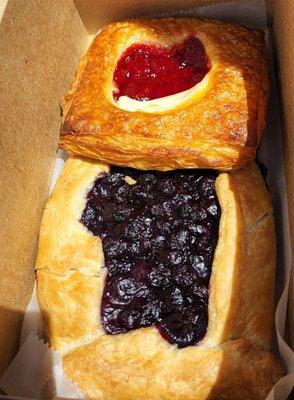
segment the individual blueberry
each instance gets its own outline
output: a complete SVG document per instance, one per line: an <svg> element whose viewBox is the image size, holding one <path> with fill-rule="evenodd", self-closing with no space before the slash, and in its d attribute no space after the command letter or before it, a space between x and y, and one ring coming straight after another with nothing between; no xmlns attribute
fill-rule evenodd
<svg viewBox="0 0 294 400"><path fill-rule="evenodd" d="M130 224L125 225L124 234L125 237L131 240L133 240L141 238L143 235L144 237L145 230L145 226L144 222L136 219L129 223Z"/></svg>
<svg viewBox="0 0 294 400"><path fill-rule="evenodd" d="M200 279L205 281L209 279L210 275L210 270L207 266L204 260L203 256L194 256L194 261L193 259L192 267L195 272Z"/></svg>
<svg viewBox="0 0 294 400"><path fill-rule="evenodd" d="M192 205L188 203L189 204L184 204L178 208L178 212L181 217L186 218L191 217L191 214L193 210Z"/></svg>
<svg viewBox="0 0 294 400"><path fill-rule="evenodd" d="M145 187L149 188L157 183L157 178L155 174L142 173L139 179L140 184L146 185Z"/></svg>
<svg viewBox="0 0 294 400"><path fill-rule="evenodd" d="M197 238L197 248L198 252L202 253L203 252L211 251L210 238L205 235L201 235L201 236Z"/></svg>
<svg viewBox="0 0 294 400"><path fill-rule="evenodd" d="M192 213L191 212L191 217L193 220L194 221L202 221L206 219L207 217L207 213L205 209L203 207L195 206Z"/></svg>
<svg viewBox="0 0 294 400"><path fill-rule="evenodd" d="M116 172L114 173L108 174L108 175L103 178L102 178L104 186L106 184L112 183L110 184L117 183L123 180L125 174Z"/></svg>
<svg viewBox="0 0 294 400"><path fill-rule="evenodd" d="M178 251L170 251L169 254L169 261L171 265L175 266L181 264L183 258L182 257L181 253Z"/></svg>
<svg viewBox="0 0 294 400"><path fill-rule="evenodd" d="M82 219L82 223L86 224L94 219L96 215L95 211L93 207L90 206L86 208L83 213L82 216L81 221Z"/></svg>
<svg viewBox="0 0 294 400"><path fill-rule="evenodd" d="M141 242L139 241L136 241L129 243L128 249L130 254L136 257L140 254L142 250L141 247Z"/></svg>
<svg viewBox="0 0 294 400"><path fill-rule="evenodd" d="M129 186L125 183L118 187L117 192L113 195L114 199L117 203L121 203L125 202L129 194L130 188L129 190Z"/></svg>
<svg viewBox="0 0 294 400"><path fill-rule="evenodd" d="M113 220L117 222L121 222L125 220L130 217L132 210L132 208L128 207L127 207L124 205L120 204L120 205L115 206L113 210L112 209L112 214Z"/></svg>
<svg viewBox="0 0 294 400"><path fill-rule="evenodd" d="M170 247L173 249L177 249L181 250L188 242L189 238L189 231L183 229L176 232L171 236Z"/></svg>
<svg viewBox="0 0 294 400"><path fill-rule="evenodd" d="M168 236L170 233L172 229L172 224L164 220L158 219L160 220L155 221L155 229L162 235Z"/></svg>
<svg viewBox="0 0 294 400"><path fill-rule="evenodd" d="M190 202L191 202L192 198L193 197L189 194L185 193L177 193L173 198L174 203L179 207L182 207L186 204Z"/></svg>
<svg viewBox="0 0 294 400"><path fill-rule="evenodd" d="M202 233L203 228L202 224L200 224L191 220L185 220L182 224L189 232L192 236L198 235Z"/></svg>
<svg viewBox="0 0 294 400"><path fill-rule="evenodd" d="M161 192L165 193L166 194L170 194L174 192L176 188L175 184L174 183L171 179L163 179L161 180L160 180L157 186L157 189Z"/></svg>
<svg viewBox="0 0 294 400"><path fill-rule="evenodd" d="M158 320L160 316L161 312L161 302L158 300L152 300L146 304L144 308L142 308L142 313L141 320L142 326L150 326L155 324Z"/></svg>
<svg viewBox="0 0 294 400"><path fill-rule="evenodd" d="M149 274L149 280L151 285L156 287L163 286L169 282L169 279L171 274L169 270L170 269L165 268L164 265L160 264L157 266L153 267Z"/></svg>
<svg viewBox="0 0 294 400"><path fill-rule="evenodd" d="M216 203L214 203L210 205L207 209L208 213L209 213L214 216L217 216L218 214L218 208Z"/></svg>
<svg viewBox="0 0 294 400"><path fill-rule="evenodd" d="M162 205L162 207L163 205L164 215L169 216L171 215L173 211L174 205L172 201L164 201Z"/></svg>
<svg viewBox="0 0 294 400"><path fill-rule="evenodd" d="M171 295L171 301L174 305L181 306L184 304L184 299L183 295L181 291L177 286L172 292Z"/></svg>
<svg viewBox="0 0 294 400"><path fill-rule="evenodd" d="M136 310L123 309L119 314L117 319L121 327L122 325L127 331L138 328L140 325L139 321L140 319L140 311Z"/></svg>
<svg viewBox="0 0 294 400"><path fill-rule="evenodd" d="M152 243L152 248L155 250L163 249L161 248L164 246L166 238L163 235L159 234L154 237L153 236Z"/></svg>
<svg viewBox="0 0 294 400"><path fill-rule="evenodd" d="M126 251L127 247L127 243L119 239L115 239L107 238L105 240L104 238L103 244L104 252L106 253L107 257L113 257L111 258L117 257L124 253Z"/></svg>
<svg viewBox="0 0 294 400"><path fill-rule="evenodd" d="M141 282L131 277L126 277L128 278L120 278L119 283L118 281L117 287L118 295L122 296L131 297L144 297L148 295L149 291L148 287Z"/></svg>
<svg viewBox="0 0 294 400"><path fill-rule="evenodd" d="M193 275L188 267L189 266L183 265L181 266L180 266L173 268L172 272L172 276L173 280L177 285L181 287L185 287L190 286L193 282Z"/></svg>
<svg viewBox="0 0 294 400"><path fill-rule="evenodd" d="M132 264L126 259L118 259L114 257L108 257L106 254L106 265L110 276L118 275L119 276L126 273L130 271Z"/></svg>
<svg viewBox="0 0 294 400"><path fill-rule="evenodd" d="M166 316L160 324L159 326L159 330L162 335L165 339L171 343L177 342L178 347L182 348L195 343L195 332L194 325L188 320L185 317L181 312L177 313L172 313Z"/></svg>

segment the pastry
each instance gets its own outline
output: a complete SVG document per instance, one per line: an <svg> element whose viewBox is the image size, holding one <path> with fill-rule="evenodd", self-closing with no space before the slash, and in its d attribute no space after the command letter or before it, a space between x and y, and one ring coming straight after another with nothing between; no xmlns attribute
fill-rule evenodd
<svg viewBox="0 0 294 400"><path fill-rule="evenodd" d="M189 399L264 399L272 386L284 374L279 363L269 351L273 316L273 298L275 275L275 237L271 203L257 165L253 162L240 171L219 173L209 170L183 170L167 172L141 171L126 168L110 167L87 159L69 158L46 207L42 221L37 266L38 297L45 323L46 336L50 344L62 354L64 371L84 392L89 398L122 400Z"/></svg>
<svg viewBox="0 0 294 400"><path fill-rule="evenodd" d="M210 168L220 170L232 170L242 167L254 158L264 128L268 88L268 71L263 32L219 21L190 18L169 18L158 20L142 20L112 23L98 34L78 67L69 92L64 100L60 147L71 154L93 158L105 163L144 169L167 170L182 168Z"/></svg>

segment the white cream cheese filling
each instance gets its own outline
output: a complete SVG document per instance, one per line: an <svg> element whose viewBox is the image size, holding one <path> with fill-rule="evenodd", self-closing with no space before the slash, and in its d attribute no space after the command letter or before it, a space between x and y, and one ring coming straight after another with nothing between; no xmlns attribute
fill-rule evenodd
<svg viewBox="0 0 294 400"><path fill-rule="evenodd" d="M116 103L113 99L113 101L117 107L126 111L133 112L139 111L149 113L161 112L173 109L180 105L184 105L185 103L189 103L196 98L197 98L204 94L208 86L211 75L212 69L211 69L202 80L195 85L191 88L182 92L177 93L172 95L160 98L151 100L142 100L142 101L133 99L126 96L121 96Z"/></svg>

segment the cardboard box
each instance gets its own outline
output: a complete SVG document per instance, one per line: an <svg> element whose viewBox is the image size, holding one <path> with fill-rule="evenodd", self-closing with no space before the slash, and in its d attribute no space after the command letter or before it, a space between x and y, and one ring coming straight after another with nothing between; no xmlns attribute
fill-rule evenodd
<svg viewBox="0 0 294 400"><path fill-rule="evenodd" d="M109 21L163 12L169 12L217 3L213 0L143 0L103 0L66 0L1 0L0 5L0 88L1 120L0 147L1 151L0 164L1 175L0 198L0 278L0 375L5 370L17 349L20 330L24 313L32 292L35 277L34 270L39 227L43 209L47 197L57 148L60 122L60 99L65 94L75 68L93 34ZM294 9L292 0L271 0L266 2L269 28L273 32L276 70L279 78L280 100L282 108L284 151L290 228L294 219L294 111L292 106L294 99L294 23ZM289 342L294 348L294 280L292 279L290 290L290 301L288 314ZM262 5L262 0L252 0L252 3ZM294 235L292 235L292 246L294 249Z"/></svg>

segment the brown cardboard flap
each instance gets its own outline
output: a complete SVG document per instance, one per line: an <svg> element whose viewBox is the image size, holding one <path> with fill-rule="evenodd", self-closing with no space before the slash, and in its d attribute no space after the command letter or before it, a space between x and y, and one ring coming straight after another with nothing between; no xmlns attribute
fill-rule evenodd
<svg viewBox="0 0 294 400"><path fill-rule="evenodd" d="M294 238L294 227L293 223L294 219L294 155L293 151L294 147L294 65L294 49L293 45L294 31L294 13L293 0L276 0L274 12L274 30L278 54L278 62L280 74L283 111L284 136L283 143L285 162L285 168L287 187L289 214L289 221L292 243L292 258L293 260ZM294 347L294 274L292 274L292 281L290 284L290 300L288 312L288 317L290 340L293 349Z"/></svg>
<svg viewBox="0 0 294 400"><path fill-rule="evenodd" d="M34 278L34 265L40 220L48 190L58 140L60 120L59 113L60 98L66 92L70 78L87 44L88 36L82 23L72 0L36 0L31 2L15 0L9 0L4 13L0 27L0 99L1 103L0 136L0 168L2 175L0 189L0 244L0 267L1 271L0 290L0 376L15 351L24 311L31 294ZM291 222L294 217L294 161L291 151L294 145L294 109L290 109L294 94L294 68L294 49L290 41L294 36L294 17L293 0L267 0L268 10L274 14L274 26L280 59L285 116L285 156ZM143 1L133 0L74 0L85 25L89 32L95 32L109 21L129 17L195 7L220 2L213 0L147 0ZM292 333L292 344L294 344L294 298L289 313ZM257 2L263 0L251 0Z"/></svg>
<svg viewBox="0 0 294 400"><path fill-rule="evenodd" d="M271 22L273 17L275 5L275 0L265 0L266 7L267 11L267 16L269 21Z"/></svg>
<svg viewBox="0 0 294 400"><path fill-rule="evenodd" d="M179 1L169 0L162 1L154 0L147 0L143 1L133 0L109 0L105 1L95 0L74 0L77 8L80 14L84 24L89 33L93 34L104 25L112 21L141 16L163 13L169 14L181 9L186 10L201 6L210 5L229 1L227 0L177 0ZM252 0L256 2L260 0ZM239 1L237 0L229 0L232 1Z"/></svg>
<svg viewBox="0 0 294 400"><path fill-rule="evenodd" d="M164 13L164 14L168 15L180 10L188 10L192 8L230 2L237 2L240 0L177 0L179 1L169 0L162 1L154 0L146 0L142 1L134 0L109 0L105 1L97 0L74 0L74 1L86 28L90 34L95 33L104 25L111 21L120 20L127 18L149 15ZM267 10L270 19L271 21L274 9L275 0L265 0ZM248 3L252 3L254 5L263 4L264 0L247 0Z"/></svg>
<svg viewBox="0 0 294 400"><path fill-rule="evenodd" d="M71 75L85 48L87 36L72 0L30 1L9 0L0 25L0 98L1 110L0 147L1 151L0 164L1 175L0 196L0 244L0 268L1 272L0 289L0 376L15 351L23 314L31 294L34 281L34 266L39 226L44 203L48 193L49 184L59 135L60 115L59 105L61 96L65 93Z"/></svg>

